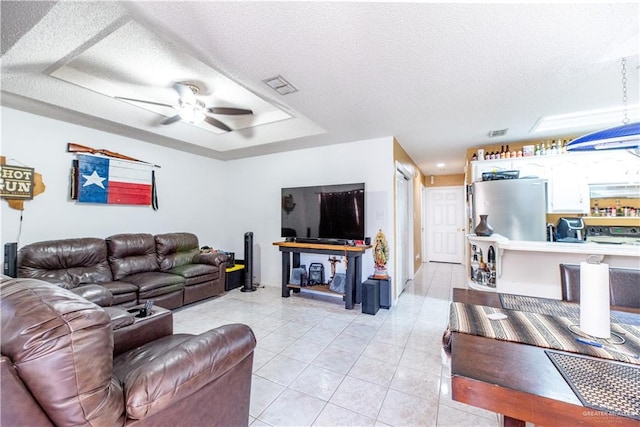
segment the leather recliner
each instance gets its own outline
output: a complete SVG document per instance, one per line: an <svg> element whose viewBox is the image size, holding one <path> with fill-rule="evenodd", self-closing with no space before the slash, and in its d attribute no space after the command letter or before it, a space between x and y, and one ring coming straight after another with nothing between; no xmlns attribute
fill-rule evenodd
<svg viewBox="0 0 640 427"><path fill-rule="evenodd" d="M226 426L248 425L253 352L256 342L250 327L238 324L226 325L198 335L181 334L165 336L113 357L113 334L109 316L102 308L67 290L40 280L3 278L0 288L1 342L0 374L1 392L0 425L59 426L162 426L189 425Z"/></svg>
<svg viewBox="0 0 640 427"><path fill-rule="evenodd" d="M114 305L119 306L133 306L137 304L138 294L138 286L122 281L114 281L107 257L107 246L104 239L94 238L72 238L39 242L26 245L19 250L17 263L18 267L18 277L40 279L70 290L103 307Z"/></svg>
<svg viewBox="0 0 640 427"><path fill-rule="evenodd" d="M157 256L161 271L181 276L185 278L184 299L184 304L187 304L224 293L227 255L220 253L200 253L199 245L197 236L191 233L182 232L180 233L169 233L155 235Z"/></svg>
<svg viewBox="0 0 640 427"><path fill-rule="evenodd" d="M118 234L105 238L108 252L108 259L114 279L120 281L135 284L138 288L138 303L143 303L149 300L154 300L154 303L168 309L180 308L183 304L183 292L185 284L185 277L160 271L160 266L157 259L155 238L152 234L142 233L131 233L129 234Z"/></svg>

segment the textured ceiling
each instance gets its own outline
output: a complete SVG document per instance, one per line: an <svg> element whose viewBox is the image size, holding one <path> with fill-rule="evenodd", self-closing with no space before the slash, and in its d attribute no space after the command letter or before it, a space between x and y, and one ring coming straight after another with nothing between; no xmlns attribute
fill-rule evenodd
<svg viewBox="0 0 640 427"><path fill-rule="evenodd" d="M629 103L638 103L638 66L640 22L638 3L498 4L408 2L88 2L10 2L2 0L2 104L219 159L227 159L394 135L425 174L462 173L465 147L491 145L555 136L529 133L539 117L621 105L620 59L627 56ZM233 132L221 133L181 122L166 126L157 125L169 112L112 99L119 89L126 90L126 96L171 103L171 82L186 79L207 83L207 102L255 109L255 118L228 118ZM283 97L267 87L262 80L278 75L284 76L300 91ZM138 26L160 41L148 45L138 37L114 37L131 26ZM489 130L508 128L507 136L489 139ZM564 131L563 135L577 135L594 129L588 127ZM436 168L436 162L446 162L445 169ZM230 82L218 84L217 76ZM150 67L143 59L155 60Z"/></svg>

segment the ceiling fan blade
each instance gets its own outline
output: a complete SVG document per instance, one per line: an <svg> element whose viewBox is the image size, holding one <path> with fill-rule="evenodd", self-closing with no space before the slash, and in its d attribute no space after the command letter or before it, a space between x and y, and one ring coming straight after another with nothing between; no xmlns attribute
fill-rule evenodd
<svg viewBox="0 0 640 427"><path fill-rule="evenodd" d="M207 113L208 112L212 114L231 115L252 115L254 111L247 109L232 108L222 107L213 107L207 109Z"/></svg>
<svg viewBox="0 0 640 427"><path fill-rule="evenodd" d="M173 108L173 106L168 104L149 101L137 99L122 97L115 96L114 98L117 99L126 101L130 101L144 103L153 105L162 106L166 107Z"/></svg>
<svg viewBox="0 0 640 427"><path fill-rule="evenodd" d="M206 116L204 120L207 123L211 125L219 128L228 132L232 131L233 130L220 121L214 118Z"/></svg>
<svg viewBox="0 0 640 427"><path fill-rule="evenodd" d="M189 85L182 83L176 82L173 86L176 91L178 92L180 99L188 103L193 104L197 101L194 93Z"/></svg>
<svg viewBox="0 0 640 427"><path fill-rule="evenodd" d="M180 120L181 120L181 116L179 115L175 115L173 116L168 118L161 122L161 124L166 125L171 124Z"/></svg>

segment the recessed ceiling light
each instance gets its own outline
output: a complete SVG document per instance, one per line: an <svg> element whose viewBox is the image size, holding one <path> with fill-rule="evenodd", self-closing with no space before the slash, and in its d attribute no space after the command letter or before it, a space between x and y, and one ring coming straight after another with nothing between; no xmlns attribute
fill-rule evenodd
<svg viewBox="0 0 640 427"><path fill-rule="evenodd" d="M263 82L273 89L281 95L284 95L296 92L299 90L296 88L285 79L279 75L278 76L263 80Z"/></svg>
<svg viewBox="0 0 640 427"><path fill-rule="evenodd" d="M442 169L445 167L445 163L437 163L436 166L437 168Z"/></svg>

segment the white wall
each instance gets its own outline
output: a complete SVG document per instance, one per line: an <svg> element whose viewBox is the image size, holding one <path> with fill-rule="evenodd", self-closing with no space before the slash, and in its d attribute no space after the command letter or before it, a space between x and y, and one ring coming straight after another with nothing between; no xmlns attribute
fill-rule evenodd
<svg viewBox="0 0 640 427"><path fill-rule="evenodd" d="M188 231L197 234L202 244L216 245L219 241L221 228L215 224L223 224L225 211L220 200L220 189L227 180L223 162L189 154L143 142L2 107L1 154L7 158L7 164L24 165L35 168L43 177L45 192L25 203L19 247L37 241L75 237L106 237L116 233L139 232L157 233L175 231ZM70 168L74 155L65 151L69 141L95 148L102 148L162 166L156 172L159 206L156 212L150 207L134 206L81 204L69 199ZM5 200L1 200L2 243L17 240L20 223L20 211L9 208Z"/></svg>
<svg viewBox="0 0 640 427"><path fill-rule="evenodd" d="M44 193L25 203L24 217L18 247L37 241L75 237L105 237L117 233L140 232L157 233L177 231L188 231L198 235L200 244L235 252L237 258L244 258L244 232L254 232L254 274L258 283L279 287L281 279L281 254L272 242L280 241L280 188L285 187L365 182L366 214L366 235L374 237L378 229L384 230L393 251L393 139L389 137L222 162L103 132L2 107L0 154L6 156L7 163L32 167L42 175L46 188ZM68 199L70 166L75 156L65 151L68 142L114 151L161 166L156 172L158 188L159 211L147 207L79 204ZM20 224L20 211L11 209L3 199L1 203L1 243L17 241ZM373 272L373 255L368 251L363 258L363 278ZM328 271L327 257L304 257L303 262L324 262ZM338 272L345 267L338 263ZM394 266L389 265L390 275Z"/></svg>
<svg viewBox="0 0 640 427"><path fill-rule="evenodd" d="M394 171L392 138L388 137L289 152L236 160L228 163L231 169L232 185L238 194L232 198L233 213L229 218L225 234L227 247L234 249L237 258L242 258L244 233L251 230L254 234L254 265L256 280L259 284L279 286L281 280L281 254L273 242L284 240L280 237L281 205L281 188L287 187L337 184L359 182L365 182L365 233L373 238L379 229L385 230L390 237L393 224L393 183ZM374 272L372 250L363 255L363 279ZM328 257L304 255L301 262L308 266L310 262L325 262L325 271L329 271ZM344 270L343 264L338 264L337 272Z"/></svg>

